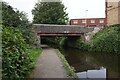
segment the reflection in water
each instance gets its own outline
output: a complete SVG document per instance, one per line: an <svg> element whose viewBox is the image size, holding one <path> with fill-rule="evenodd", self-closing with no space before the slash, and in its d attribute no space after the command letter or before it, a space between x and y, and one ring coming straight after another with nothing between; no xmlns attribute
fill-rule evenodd
<svg viewBox="0 0 120 80"><path fill-rule="evenodd" d="M99 70L89 70L82 72L78 72L77 74L78 78L106 78L106 68L101 67Z"/></svg>
<svg viewBox="0 0 120 80"><path fill-rule="evenodd" d="M62 48L61 52L65 55L65 57L71 66L74 67L75 71L76 70L77 75L81 76L80 77L83 75L84 78L85 76L86 70L88 75L89 73L91 76L86 76L88 77L100 77L113 78L117 78L119 77L118 64L119 66L118 61L118 55L106 53L96 53L84 52L77 49L70 48L67 48L63 50ZM103 73L105 74L99 76L99 74L100 74ZM92 76L92 74L97 74L95 75ZM103 67L101 70L101 66ZM78 74L80 74L82 74L80 75Z"/></svg>

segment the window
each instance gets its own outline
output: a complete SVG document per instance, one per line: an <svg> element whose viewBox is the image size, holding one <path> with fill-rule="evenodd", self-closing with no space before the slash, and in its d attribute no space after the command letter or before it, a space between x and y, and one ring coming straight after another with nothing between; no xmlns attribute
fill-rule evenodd
<svg viewBox="0 0 120 80"><path fill-rule="evenodd" d="M78 24L78 22L76 21L72 22L75 24Z"/></svg>
<svg viewBox="0 0 120 80"><path fill-rule="evenodd" d="M86 20L82 20L82 24L86 24Z"/></svg>
<svg viewBox="0 0 120 80"><path fill-rule="evenodd" d="M78 24L78 20L74 20L73 23L74 24Z"/></svg>
<svg viewBox="0 0 120 80"><path fill-rule="evenodd" d="M99 23L104 23L104 20L99 20Z"/></svg>
<svg viewBox="0 0 120 80"><path fill-rule="evenodd" d="M95 20L90 20L90 23L93 24L95 23Z"/></svg>

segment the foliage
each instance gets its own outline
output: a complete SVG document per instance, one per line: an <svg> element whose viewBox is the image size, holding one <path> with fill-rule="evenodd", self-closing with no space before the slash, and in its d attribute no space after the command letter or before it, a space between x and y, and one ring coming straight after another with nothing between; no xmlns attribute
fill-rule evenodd
<svg viewBox="0 0 120 80"><path fill-rule="evenodd" d="M29 26L29 22L27 18L26 13L22 11L23 12L18 11L16 8L12 8L11 6L4 2L2 2L2 13L3 25L8 27L12 27L10 26L15 27L28 27Z"/></svg>
<svg viewBox="0 0 120 80"><path fill-rule="evenodd" d="M68 16L67 18L68 15L65 11L66 9L62 3L63 2L40 2L39 0L38 4L37 2L33 10L32 11L33 16L34 14L33 23L42 24L67 24L68 20Z"/></svg>
<svg viewBox="0 0 120 80"><path fill-rule="evenodd" d="M87 51L101 52L116 53L120 53L120 24L116 24L116 25L107 26L100 31L94 35L90 43L87 43L82 40L81 39L76 42L76 46L77 45L79 49Z"/></svg>
<svg viewBox="0 0 120 80"><path fill-rule="evenodd" d="M84 51L88 51L89 48L90 50L90 48L89 44L85 43L82 39L78 39L76 42L76 44L77 48L78 48Z"/></svg>
<svg viewBox="0 0 120 80"><path fill-rule="evenodd" d="M25 40L28 44L32 44L34 39L34 35L32 31L32 26L29 22L27 18L27 17L26 13L22 11L23 12L18 11L18 10L11 7L11 6L4 2L2 2L2 17L3 21L2 24L6 27L11 27L11 26L16 28L20 30L23 35L23 36Z"/></svg>
<svg viewBox="0 0 120 80"><path fill-rule="evenodd" d="M109 27L106 27L102 30L99 32L94 36L90 45L92 51L109 52L113 52L118 53L120 52L119 44L120 46L120 34L119 29L120 25L113 25Z"/></svg>
<svg viewBox="0 0 120 80"><path fill-rule="evenodd" d="M63 46L65 41L67 38L68 37L46 37L42 40L46 40L45 41L49 43L47 44L51 43L49 44L54 44L58 46Z"/></svg>
<svg viewBox="0 0 120 80"><path fill-rule="evenodd" d="M2 15L3 25L7 26L11 27L9 26L17 27L19 23L20 24L21 24L20 19L17 13L17 11L15 12L11 6L4 2L2 2Z"/></svg>
<svg viewBox="0 0 120 80"><path fill-rule="evenodd" d="M28 50L29 46L29 44L33 44L34 37L33 37L34 35L31 29L32 29L31 25L28 20L25 13L24 12L20 12L17 10L12 8L11 6L4 2L1 3L3 3L2 6L3 10L2 8L3 21L2 24L3 29L2 38L2 54L3 52L2 61L2 75L3 79L18 80L23 80L22 78L26 77L28 74L29 73L31 72L34 65L36 56L34 56L33 55L34 59L30 57L33 56L31 54ZM37 52L34 54L38 54ZM32 48L31 51L32 53Z"/></svg>
<svg viewBox="0 0 120 80"><path fill-rule="evenodd" d="M42 51L42 49L40 48L35 48L31 49L31 48L27 50L28 56L29 54L30 59L32 59L33 63L33 65L36 63L38 58Z"/></svg>
<svg viewBox="0 0 120 80"><path fill-rule="evenodd" d="M42 51L42 49L40 48L30 48L26 50L28 51L27 52L31 60L32 60L31 66L34 70L35 64L36 64L39 57ZM31 77L32 73L32 69L27 76L28 78Z"/></svg>
<svg viewBox="0 0 120 80"><path fill-rule="evenodd" d="M2 77L4 78L8 78L12 80L15 78L24 78L29 71L31 71L32 67L31 65L32 61L29 57L27 51L27 47L28 47L22 36L22 35L18 29L15 29L11 27L3 27L2 42L2 51L3 53L2 58L3 56L2 61L2 69L3 69L2 73Z"/></svg>

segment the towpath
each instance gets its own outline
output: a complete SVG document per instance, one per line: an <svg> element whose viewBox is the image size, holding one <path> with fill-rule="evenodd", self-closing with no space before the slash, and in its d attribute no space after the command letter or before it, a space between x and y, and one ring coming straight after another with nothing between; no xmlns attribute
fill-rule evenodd
<svg viewBox="0 0 120 80"><path fill-rule="evenodd" d="M32 76L31 74L31 78L68 78L68 76L65 69L64 68L62 63L60 59L57 54L57 51L55 49L46 47L46 49L44 46L43 51L39 58L34 70L33 71Z"/></svg>

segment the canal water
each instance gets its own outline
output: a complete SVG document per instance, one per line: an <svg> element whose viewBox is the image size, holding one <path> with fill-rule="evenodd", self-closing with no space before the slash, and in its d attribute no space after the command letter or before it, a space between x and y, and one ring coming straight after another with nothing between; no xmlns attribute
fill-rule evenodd
<svg viewBox="0 0 120 80"><path fill-rule="evenodd" d="M119 78L120 76L119 67L119 63L118 60L119 62L118 58L119 59L118 55L109 53L101 53L85 52L78 49L70 48L64 48L66 49L62 49L61 51L64 55L70 65L74 68L76 73L79 78Z"/></svg>

